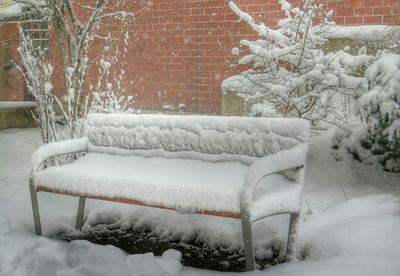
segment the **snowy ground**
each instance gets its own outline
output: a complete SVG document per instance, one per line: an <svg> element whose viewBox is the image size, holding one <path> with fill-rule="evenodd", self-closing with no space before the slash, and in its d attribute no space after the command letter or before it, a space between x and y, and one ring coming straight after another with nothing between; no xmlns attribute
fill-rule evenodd
<svg viewBox="0 0 400 276"><path fill-rule="evenodd" d="M313 137L310 147L305 185L299 252L306 255L304 260L275 266L264 270L248 273L252 275L364 275L400 275L400 202L400 177L361 165L351 160L345 155L339 162L330 153L329 144L330 132L321 137ZM221 275L226 273L201 270L180 266L179 255L176 251L168 251L161 257L155 257L150 253L142 255L128 255L115 247L95 245L85 241L76 241L67 243L36 237L33 232L28 185L28 176L31 153L37 148L40 140L36 130L0 130L0 275L97 275ZM236 220L224 219L193 215L183 215L172 212L97 201L89 201L87 209L87 220L92 223L99 219L119 219L129 225L129 218L135 218L136 222L152 224L154 229L162 235L177 235L184 239L195 232L211 245L224 243L233 248L240 246L240 226ZM51 235L60 231L70 230L73 225L77 204L76 199L48 194L40 194L39 199L45 235ZM255 225L255 240L258 245L269 243L272 239L283 240L286 234L284 233L286 218L272 218L265 222Z"/></svg>

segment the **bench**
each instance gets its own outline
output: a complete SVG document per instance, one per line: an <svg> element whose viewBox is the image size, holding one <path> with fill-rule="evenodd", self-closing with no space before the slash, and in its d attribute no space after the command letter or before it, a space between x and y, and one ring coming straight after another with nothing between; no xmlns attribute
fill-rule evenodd
<svg viewBox="0 0 400 276"><path fill-rule="evenodd" d="M81 231L86 198L104 200L174 210L181 212L235 218L241 220L246 270L254 270L255 265L252 238L252 222L278 214L290 214L286 258L287 262L294 259L295 255L305 164L310 127L308 121L300 119L237 117L157 115L90 114L84 123L84 137L42 145L32 156L32 169L29 182L33 213L35 231L38 236L42 234L37 195L37 192L48 192L79 197L76 228ZM51 166L45 161L56 156L80 152L79 158L65 165Z"/></svg>

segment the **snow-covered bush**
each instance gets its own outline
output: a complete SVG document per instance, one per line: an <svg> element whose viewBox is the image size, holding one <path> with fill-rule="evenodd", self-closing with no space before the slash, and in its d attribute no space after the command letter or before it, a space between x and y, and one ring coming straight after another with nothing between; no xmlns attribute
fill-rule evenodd
<svg viewBox="0 0 400 276"><path fill-rule="evenodd" d="M59 136L57 133L56 118L54 109L54 105L57 101L57 97L53 93L53 87L51 83L51 78L53 71L52 66L44 59L41 57L46 56L46 50L42 48L38 48L34 46L32 40L26 37L22 29L20 29L21 37L21 45L18 49L22 58L24 70L20 69L23 73L28 91L33 98L36 104L36 113L32 114L39 128L43 143L47 143L53 141L57 141Z"/></svg>
<svg viewBox="0 0 400 276"><path fill-rule="evenodd" d="M121 83L125 73L122 68L117 72L111 72L115 63L123 65L125 61L119 62L119 58L127 52L126 47L129 37L126 30L127 26L132 23L133 13L121 10L126 6L126 0L111 1L107 0L99 0L93 1L92 5L81 5L79 1L67 0L62 1L46 0L37 1L31 0L17 0L25 5L29 6L41 15L43 19L48 20L51 27L52 37L56 42L52 45L57 45L59 53L58 61L62 67L61 74L66 94L62 99L53 93L51 62L45 50L38 47L33 47L25 33L21 31L22 41L20 51L24 67L23 71L28 84L28 91L33 95L38 107L38 113L39 127L46 129L51 129L54 133L47 139L43 139L43 143L69 138L79 137L81 133L81 121L90 111L103 112L120 112L129 111L129 104L133 97L126 98L118 96L118 92L124 92ZM98 32L108 23L120 20L120 32L114 32L105 36ZM55 127L55 107L53 103L57 105L66 127L61 136ZM89 84L88 73L92 65L99 66L98 76L95 84ZM97 48L92 47L95 40L104 42L103 50L99 52ZM75 10L77 6L88 15L87 17L78 16ZM84 90L89 87L89 91Z"/></svg>
<svg viewBox="0 0 400 276"><path fill-rule="evenodd" d="M392 54L384 55L366 69L365 75L369 83L369 88L367 92L359 97L356 101L356 107L361 117L362 123L348 138L342 138L341 143L361 161L372 163L378 162L382 164L387 171L400 172L400 55Z"/></svg>
<svg viewBox="0 0 400 276"><path fill-rule="evenodd" d="M266 105L267 116L298 117L310 120L316 129L323 121L335 124L341 123L346 119L340 109L341 105L335 105L341 95L355 96L368 87L365 78L353 76L352 73L360 67L369 63L372 58L361 51L358 55L352 55L344 50L333 52L324 52L323 45L328 41L329 33L335 23L331 21L332 11L325 11L322 6L311 0L306 0L302 7L293 7L286 0L278 0L286 17L279 21L277 29L270 28L263 23L259 24L248 14L240 10L233 1L229 2L230 7L235 14L253 28L261 38L255 41L241 40L240 44L250 52L239 60L239 64L252 64L253 68L225 80L222 84L222 91L227 92L232 91L238 93L249 105L257 104L256 109L260 110L261 105ZM235 48L233 53L238 54L239 49Z"/></svg>

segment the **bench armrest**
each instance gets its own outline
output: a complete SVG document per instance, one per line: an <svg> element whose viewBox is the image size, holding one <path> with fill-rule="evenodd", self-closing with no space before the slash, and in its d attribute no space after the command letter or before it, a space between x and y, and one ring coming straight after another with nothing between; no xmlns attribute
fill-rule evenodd
<svg viewBox="0 0 400 276"><path fill-rule="evenodd" d="M57 142L54 142L40 146L33 154L31 158L32 172L33 173L37 172L41 164L47 159L51 157L64 154L75 153L79 152L86 151L88 147L88 137L82 137L84 138L66 140Z"/></svg>
<svg viewBox="0 0 400 276"><path fill-rule="evenodd" d="M307 143L302 143L290 149L281 151L271 155L266 156L255 161L248 169L245 175L241 193L241 212L249 213L249 209L252 202L254 190L257 186L265 177L290 169L295 169L304 167L305 164L308 147Z"/></svg>

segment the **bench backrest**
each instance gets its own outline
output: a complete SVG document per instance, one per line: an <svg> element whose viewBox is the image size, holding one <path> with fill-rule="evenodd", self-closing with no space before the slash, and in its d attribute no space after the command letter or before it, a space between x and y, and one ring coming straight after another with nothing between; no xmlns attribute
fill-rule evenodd
<svg viewBox="0 0 400 276"><path fill-rule="evenodd" d="M273 118L220 116L186 115L122 114L90 114L85 122L85 133L90 142L89 151L118 151L115 153L128 152L151 152L153 156L158 154L184 152L188 158L196 158L196 153L210 155L230 156L234 156L261 157L286 149L292 148L299 143L306 143L309 139L309 122L301 119ZM194 156L187 156L191 152Z"/></svg>

